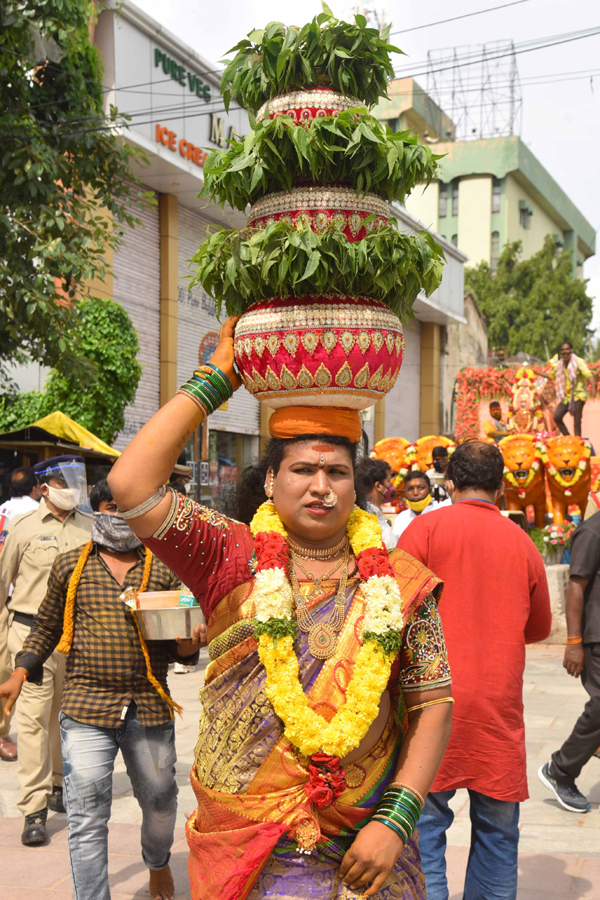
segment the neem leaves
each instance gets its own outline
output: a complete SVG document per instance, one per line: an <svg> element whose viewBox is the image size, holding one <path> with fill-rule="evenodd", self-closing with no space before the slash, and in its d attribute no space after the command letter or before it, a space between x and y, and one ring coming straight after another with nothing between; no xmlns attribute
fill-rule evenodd
<svg viewBox="0 0 600 900"><path fill-rule="evenodd" d="M440 285L444 257L441 249L428 232L409 234L398 231L394 221L360 240L350 243L343 233L333 228L320 235L303 225L298 228L280 222L255 231L248 229L241 231L221 229L210 234L195 255L196 272L191 284L200 284L215 299L217 316L224 302L228 315L241 314L255 301L276 297L334 294L371 297L382 301L403 320L410 318L412 305L420 291L430 294Z"/></svg>
<svg viewBox="0 0 600 900"><path fill-rule="evenodd" d="M325 84L345 95L355 97L368 106L375 104L381 96L386 96L387 82L395 77L389 54L403 52L387 42L389 27L380 33L376 28L368 28L365 17L357 15L353 24L336 19L330 9L323 3L323 12L301 28L272 22L263 29L254 31L230 50L236 56L227 63L221 82L221 90L227 110L232 100L255 113L265 101L284 92Z"/></svg>
<svg viewBox="0 0 600 900"><path fill-rule="evenodd" d="M227 151L215 151L209 155L204 166L205 184L201 195L242 210L268 193L289 190L298 182L317 184L347 184L355 188L358 194L373 191L388 201L402 201L417 183L430 182L437 172L437 156L407 131L395 132L375 118L359 110L349 110L337 116L314 119L308 129L293 123L288 117L280 116L256 125L244 139L234 141Z"/></svg>

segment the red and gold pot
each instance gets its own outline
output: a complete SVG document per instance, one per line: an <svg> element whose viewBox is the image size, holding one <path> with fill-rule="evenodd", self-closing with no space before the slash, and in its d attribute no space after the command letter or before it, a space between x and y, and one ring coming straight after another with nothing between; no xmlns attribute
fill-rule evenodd
<svg viewBox="0 0 600 900"><path fill-rule="evenodd" d="M329 296L274 298L256 303L242 316L236 327L234 343L235 359L245 386L257 399L274 408L289 406L329 406L363 410L380 400L394 385L402 363L404 342L400 320L386 305L368 297Z"/></svg>
<svg viewBox="0 0 600 900"><path fill-rule="evenodd" d="M388 205L383 199L371 193L358 196L353 188L336 185L323 186L317 185L306 185L294 188L288 192L279 192L266 195L251 208L248 218L248 226L255 229L261 229L272 223L286 222L291 226L297 227L303 222L309 226L320 235L330 228L340 229L351 242L363 239L369 232L388 222Z"/></svg>
<svg viewBox="0 0 600 900"><path fill-rule="evenodd" d="M329 88L318 87L309 89L295 91L277 96L266 103L259 109L256 118L257 123L264 121L267 111L269 119L273 119L279 116L287 116L292 119L294 123L308 127L315 118L334 117L347 110L357 108L363 108L364 104L356 98L348 97Z"/></svg>

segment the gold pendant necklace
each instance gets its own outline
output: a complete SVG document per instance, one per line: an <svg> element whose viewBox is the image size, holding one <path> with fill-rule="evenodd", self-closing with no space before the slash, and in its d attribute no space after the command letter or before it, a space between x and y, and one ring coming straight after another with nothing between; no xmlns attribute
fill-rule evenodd
<svg viewBox="0 0 600 900"><path fill-rule="evenodd" d="M294 595L296 610L296 620L300 630L308 635L308 650L315 659L328 659L334 654L337 645L338 635L342 628L345 618L345 598L348 574L349 548L346 544L343 560L339 561L334 568L323 575L316 578L305 570L296 558L296 563L303 573L316 584L318 593L313 589L306 598L302 595L293 564L295 554L292 553L292 564L290 568L290 579ZM333 609L328 620L318 624L307 607L309 598L322 595L325 590L321 583L338 569L343 562L344 568L339 583Z"/></svg>

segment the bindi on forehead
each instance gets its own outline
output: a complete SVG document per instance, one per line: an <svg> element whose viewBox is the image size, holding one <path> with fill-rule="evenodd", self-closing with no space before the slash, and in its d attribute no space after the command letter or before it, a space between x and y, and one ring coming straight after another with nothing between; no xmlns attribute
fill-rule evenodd
<svg viewBox="0 0 600 900"><path fill-rule="evenodd" d="M336 448L334 446L325 444L318 444L311 447L312 450L319 453L331 453L335 452Z"/></svg>

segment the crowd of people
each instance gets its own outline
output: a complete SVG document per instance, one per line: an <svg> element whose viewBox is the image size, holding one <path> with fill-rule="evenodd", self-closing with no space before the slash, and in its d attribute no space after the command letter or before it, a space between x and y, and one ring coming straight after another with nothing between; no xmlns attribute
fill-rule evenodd
<svg viewBox="0 0 600 900"><path fill-rule="evenodd" d="M430 471L409 471L404 480L406 509L388 522L394 474L383 460L355 457L361 425L312 408L300 434L280 409L271 419L272 440L262 461L242 475L235 519L195 503L183 483L166 486L184 434L196 427L202 413L184 389L151 420L88 497L84 459L75 455L58 456L10 475L10 499L1 507L0 598L0 758L17 766L25 846L45 843L47 811L65 812L76 900L109 900L107 839L114 761L120 749L142 814L141 841L151 900L173 900L174 887L169 865L177 805L174 703L166 680L170 663L194 667L202 644L210 641L192 782L199 806L187 825L193 900L219 896L260 898L293 896L449 899L445 855L453 794L464 787L469 792L472 833L464 900L515 900L517 889L520 804L528 798L522 689L526 644L547 639L552 622L543 560L525 532L501 514L496 503L503 489L503 458L495 443L464 442L449 456L446 447L434 448ZM592 516L574 533L567 604L568 637L564 668L583 683L591 698L568 740L540 770L539 777L566 810L585 813L591 806L575 785L582 768L600 745L600 631L600 516ZM137 591L176 591L184 585L199 600L211 629L196 628L190 638L145 642L131 611ZM235 388L227 331L213 362ZM378 661L365 688L356 676L367 652ZM357 717L334 731L347 708ZM492 409L494 438L505 430ZM18 748L8 737L14 711ZM390 623L382 644L380 623L387 615ZM88 498L92 514L78 508Z"/></svg>

